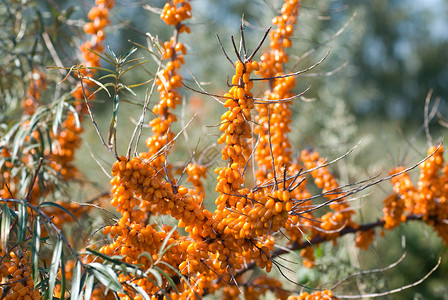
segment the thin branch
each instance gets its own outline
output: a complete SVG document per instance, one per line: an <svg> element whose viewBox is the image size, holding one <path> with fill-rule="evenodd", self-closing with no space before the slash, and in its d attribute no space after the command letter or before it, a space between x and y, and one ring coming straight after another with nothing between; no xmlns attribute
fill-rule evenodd
<svg viewBox="0 0 448 300"><path fill-rule="evenodd" d="M101 164L98 159L97 160L93 152L88 143L84 143L87 147L92 158L98 165L105 175L110 179L113 177L109 174L109 172L105 170L105 169Z"/></svg>
<svg viewBox="0 0 448 300"><path fill-rule="evenodd" d="M278 189L278 185L276 173L276 169L274 156L272 147L271 134L271 119L270 106L267 106L268 112L268 135L270 152L272 163L273 177L275 185L274 186L274 190L276 190Z"/></svg>
<svg viewBox="0 0 448 300"><path fill-rule="evenodd" d="M235 43L233 35L232 34L231 39L234 50L235 54L236 54L239 61L242 62L243 62L241 58L238 50Z"/></svg>
<svg viewBox="0 0 448 300"><path fill-rule="evenodd" d="M388 270L393 268L403 261L403 260L406 256L407 252L404 252L398 260L391 264L387 266L382 268L378 268L370 270L366 270L348 275L348 276L340 280L331 286L330 290L333 290L338 286L349 279L355 277L369 274L376 273L384 272Z"/></svg>
<svg viewBox="0 0 448 300"><path fill-rule="evenodd" d="M247 52L245 40L244 34L244 30L243 21L242 24L240 26L241 38L243 50L244 58L245 63L247 60ZM244 19L244 15L242 18L242 22Z"/></svg>
<svg viewBox="0 0 448 300"><path fill-rule="evenodd" d="M300 75L303 77L328 77L333 75L338 72L344 68L348 65L348 61L346 61L340 66L330 71L319 73L313 73Z"/></svg>
<svg viewBox="0 0 448 300"><path fill-rule="evenodd" d="M37 168L36 169L33 175L33 177L28 188L27 195L26 193L25 200L29 202L30 202L31 198L31 195L33 187L36 181L41 168L43 164L43 157L40 157Z"/></svg>
<svg viewBox="0 0 448 300"><path fill-rule="evenodd" d="M130 157L130 153L135 136L138 130L137 138L134 150L134 156L137 156L137 150L139 143L141 137L144 120L146 115L146 111L148 110L149 103L155 89L155 86L156 80L154 80L150 91L148 95L148 90L146 90L145 102L143 108L142 113L138 122L134 130L130 140L127 152L127 156L128 160ZM156 74L157 73L159 72L162 64L162 61L160 61L158 67Z"/></svg>
<svg viewBox="0 0 448 300"><path fill-rule="evenodd" d="M425 100L424 113L424 123L425 133L427 141L428 147L431 147L432 145L432 139L429 130L429 106L433 91L433 89L431 89L428 93Z"/></svg>
<svg viewBox="0 0 448 300"><path fill-rule="evenodd" d="M231 64L234 68L235 66L234 64L227 54L222 44L218 34L216 34L217 39L222 51L223 51L224 54L227 59Z"/></svg>
<svg viewBox="0 0 448 300"><path fill-rule="evenodd" d="M103 144L108 150L110 152L111 152L114 157L118 160L119 158L117 154L111 149L105 141L102 135L99 130L99 128L92 113L91 108L87 99L87 98L83 82L82 77L80 78L81 84L81 86L86 106L88 110L89 115L97 133L100 139Z"/></svg>
<svg viewBox="0 0 448 300"><path fill-rule="evenodd" d="M330 54L330 50L328 50L328 51L324 57L319 61L311 66L305 69L301 70L297 72L290 73L283 75L271 77L259 78L252 78L248 80L252 81L271 80L275 79L284 78L285 78L299 75L315 68L321 64L328 56Z"/></svg>
<svg viewBox="0 0 448 300"><path fill-rule="evenodd" d="M302 60L322 47L330 42L335 39L343 33L353 21L357 14L356 10L351 17L335 34L325 41L317 46L311 49L298 58L296 63L292 66L292 69L295 69Z"/></svg>
<svg viewBox="0 0 448 300"><path fill-rule="evenodd" d="M261 47L265 40L272 27L269 27L266 31L263 37L252 53L247 60L247 61L251 61L255 55Z"/></svg>
<svg viewBox="0 0 448 300"><path fill-rule="evenodd" d="M291 102L295 99L300 97L306 93L311 87L312 86L309 86L303 91L302 92L291 97L281 99L277 100L271 100L260 98L250 97L255 100L257 101L254 101L254 104L273 104L282 103Z"/></svg>
<svg viewBox="0 0 448 300"><path fill-rule="evenodd" d="M434 272L435 272L440 265L441 261L441 257L439 257L436 265L423 277L419 280L411 284L403 286L399 288L384 292L380 293L376 293L360 295L334 295L338 298L343 299L353 299L366 298L381 297L389 295L400 292L407 289L414 287L420 284L425 280Z"/></svg>
<svg viewBox="0 0 448 300"><path fill-rule="evenodd" d="M217 97L211 94L209 94L203 89L201 85L197 80L195 76L193 74L190 68L188 68L189 71L193 79L197 85L203 92L203 94L204 92L206 96L207 95L211 97L218 102L218 103L223 104Z"/></svg>

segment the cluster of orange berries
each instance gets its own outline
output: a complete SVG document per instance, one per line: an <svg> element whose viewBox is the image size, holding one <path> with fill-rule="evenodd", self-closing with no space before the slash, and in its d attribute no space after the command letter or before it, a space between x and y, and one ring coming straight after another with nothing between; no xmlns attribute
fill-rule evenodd
<svg viewBox="0 0 448 300"><path fill-rule="evenodd" d="M245 166L250 150L248 139L252 138L252 132L250 124L251 118L251 111L254 107L254 102L253 95L251 91L253 87L253 81L250 81L250 74L255 70L259 70L259 64L255 61L246 62L236 61L235 66L236 72L232 79L232 88L223 96L227 99L224 105L229 110L222 115L220 129L223 133L218 140L219 145L225 143L226 145L222 151L222 160L230 159L231 164L236 162L241 168Z"/></svg>
<svg viewBox="0 0 448 300"><path fill-rule="evenodd" d="M53 223L60 228L62 228L62 225L74 221L72 217L65 212L59 208L51 207L45 207L43 210L47 215L52 217ZM91 210L91 206L86 205L82 205L78 203L74 202L67 203L67 202L58 201L54 202L68 211L77 219L81 218L86 213Z"/></svg>
<svg viewBox="0 0 448 300"><path fill-rule="evenodd" d="M267 291L272 291L275 293L276 299L281 300L286 300L290 293L282 289L282 282L274 278L263 275L256 278L249 283L245 284L240 284L243 289L244 299L249 300L256 300L265 295ZM226 286L223 290L222 300L230 300L237 299L240 292L239 288L235 285L236 286Z"/></svg>
<svg viewBox="0 0 448 300"><path fill-rule="evenodd" d="M154 135L146 140L146 144L148 148L148 152L139 154L141 158L148 159L152 159L152 166L158 170L165 164L165 154L158 152L173 139L174 135L170 130L170 126L177 121L176 115L171 112L181 101L181 95L175 90L182 86L182 76L176 72L184 62L184 56L187 52L185 45L178 41L178 35L176 32L173 37L168 41L164 42L164 50L162 60L169 60L166 64L164 69L159 72L156 81L157 88L160 94L160 102L154 106L153 111L157 117L149 122ZM191 16L191 7L189 1L185 0L179 1L175 1L166 3L162 12L161 17L167 24L175 26L178 33L186 32L190 32L188 26L180 23Z"/></svg>
<svg viewBox="0 0 448 300"><path fill-rule="evenodd" d="M73 161L75 157L75 153L81 142L80 135L83 131L82 127L78 126L76 119L73 113L69 112L67 117L61 125L61 128L54 139L56 141L53 146L49 160L52 167L63 176L64 179L74 178L78 172L76 168L73 164Z"/></svg>
<svg viewBox="0 0 448 300"><path fill-rule="evenodd" d="M367 250L369 245L372 243L373 243L375 237L375 233L373 229L371 228L372 229L365 230L361 230L356 233L355 244L355 246L361 249L366 250Z"/></svg>
<svg viewBox="0 0 448 300"><path fill-rule="evenodd" d="M33 115L36 109L38 104L38 100L40 97L42 91L47 87L47 83L46 76L44 72L38 72L37 70L33 70L31 74L31 80L27 92L27 97L22 104L23 111L24 115Z"/></svg>
<svg viewBox="0 0 448 300"><path fill-rule="evenodd" d="M293 76L271 79L270 86L265 93L265 98L273 103L256 106L257 111L256 122L261 125L254 128L254 133L258 135L258 145L254 153L258 168L256 172L257 183L272 182L274 178L275 170L279 173L286 171L287 176L293 176L299 172L301 168L297 163L292 163L291 144L287 135L291 130L291 103L280 101L293 96L292 90L295 86L295 80ZM285 1L281 10L281 15L274 18L273 23L276 27L270 34L270 50L260 57L260 75L267 77L280 76L285 74L283 64L289 60L285 49L292 46L290 38L293 33L299 9L299 1ZM284 225L286 231L292 242L301 240L306 232L310 237L314 236L313 230L312 213L308 212L302 214L290 215ZM307 199L310 195L306 188L306 180L291 192L291 198L298 199ZM312 247L307 247L301 251L304 265L311 268L314 264L314 253ZM295 205L295 211L306 210L310 204ZM301 181L305 179L301 176L295 180Z"/></svg>
<svg viewBox="0 0 448 300"><path fill-rule="evenodd" d="M194 189L189 191L191 195L196 195L201 202L205 197L205 191L203 181L206 177L207 173L207 166L196 163L191 163L187 166L186 171L188 175L186 181L191 183L193 185Z"/></svg>
<svg viewBox="0 0 448 300"><path fill-rule="evenodd" d="M9 158L11 157L10 151L4 146L2 146L0 156L1 157L5 159L3 166L1 166L0 171L0 199L14 198L14 195L11 194L12 190L11 181L12 181L11 172L10 172L13 165Z"/></svg>
<svg viewBox="0 0 448 300"><path fill-rule="evenodd" d="M183 227L191 235L188 239L180 236L176 230L171 237L168 245L173 244L169 251L164 255L163 260L176 267L184 274L192 274L209 272L208 266L199 262L209 259L208 248L211 246L202 240L206 238L217 238L212 228L213 214L205 209L195 198L188 194L188 190L184 187L175 185L174 180L170 183L160 179L157 175L151 164L135 157L128 161L123 155L112 167L112 173L115 177L111 180L113 197L111 204L116 207L122 216L120 220L116 225L108 226L103 230L103 234L110 234L113 239L111 244L103 246L100 251L108 255L122 255L126 262L142 264L147 268L151 267L151 261L139 254L146 252L152 255L154 261L158 259L157 254L163 242L171 228L165 226L161 232L155 231L155 225L145 225L145 212L149 211L153 213L168 214L179 221L179 227ZM148 292L155 294L159 289L148 280L142 279L137 283ZM168 268L164 271L174 275L173 271ZM185 290L185 295L193 291ZM123 277L123 282L130 278Z"/></svg>
<svg viewBox="0 0 448 300"><path fill-rule="evenodd" d="M298 296L291 296L286 300L337 300L338 298L334 296L332 291L328 290L324 290L322 291L316 291L310 294L307 292L302 293Z"/></svg>
<svg viewBox="0 0 448 300"><path fill-rule="evenodd" d="M134 223L139 223L146 217L143 213L147 206L152 206L156 209L155 212L162 214L171 214L175 219L179 220L179 226L184 228L193 235L207 237L212 233L202 228L205 222L211 218L212 213L197 204L194 198L188 195L188 189L183 186L176 186L173 178L171 183L158 178L151 164L143 161L139 158L135 157L130 160L123 156L113 164L112 171L113 179L111 180L113 197L111 204L117 207L117 211L121 213L123 225L127 222ZM134 210L135 206L140 206L140 209Z"/></svg>
<svg viewBox="0 0 448 300"><path fill-rule="evenodd" d="M88 18L90 21L85 24L83 29L86 34L91 35L90 40L86 41L79 47L83 58L85 67L100 67L100 57L91 51L94 51L100 53L104 51L104 46L102 43L106 38L104 30L106 26L110 23L109 18L109 10L114 6L115 2L114 0L96 0L94 5L88 13ZM90 91L86 88L83 89L79 83L78 86L72 94L76 101L77 109L78 112L85 112L85 107L80 100L84 99L84 92L87 97L91 97ZM80 71L83 76L92 76L95 71L92 69L84 69ZM84 82L89 86L94 84L92 81L88 80Z"/></svg>
<svg viewBox="0 0 448 300"><path fill-rule="evenodd" d="M257 173L257 180L262 181L273 168L278 168L291 161L291 145L287 136L290 131L291 116L290 103L286 102L281 102L273 104L259 105L257 108L258 114L256 118L257 123L261 125L255 128L254 132L259 136L258 148L255 151L255 158L260 169ZM276 76L284 75L284 69L283 64L288 61L288 56L284 49L292 46L289 38L293 33L299 9L299 1L293 0L284 2L281 11L281 15L274 18L272 23L278 27L270 32L270 49L260 57L260 69L259 74L265 78ZM265 98L269 100L276 101L288 98L292 96L291 90L295 87L295 80L293 76L278 78L270 81L270 87L265 94ZM272 166L271 153L274 158L274 166Z"/></svg>
<svg viewBox="0 0 448 300"><path fill-rule="evenodd" d="M250 76L251 72L259 69L258 63L252 61L246 62L236 61L235 66L235 74L232 79L232 86L229 92L223 96L227 99L224 105L229 110L223 114L220 129L223 133L217 143L225 143L222 153L222 160L228 160L228 166L214 169L217 175L217 182L216 191L220 194L215 202L217 206L214 216L214 229L222 239L224 249L218 253L218 258L221 262L221 268L238 269L241 265L241 257L236 254L242 252L244 257L256 262L258 266L270 271L272 264L270 257L270 248L262 243L258 247L253 245L255 239L270 233L275 232L281 228L287 216L287 205L291 205L289 191L280 190L265 194L262 190L255 192L243 188L245 180L244 170L251 151L249 140L252 136L252 131L249 124L254 103L251 90L253 86Z"/></svg>
<svg viewBox="0 0 448 300"><path fill-rule="evenodd" d="M114 5L114 0L96 0L95 2L96 6L92 7L88 14L88 18L91 22L87 22L84 26L84 32L92 36L90 40L85 42L81 45L81 51L87 67L96 67L100 66L99 57L93 53L88 50L89 49L99 52L103 52L105 47L101 44L105 39L105 34L104 29L110 22L108 17L109 11Z"/></svg>
<svg viewBox="0 0 448 300"><path fill-rule="evenodd" d="M0 252L2 262L0 269L2 291L1 292L5 300L36 300L40 299L40 292L34 289L34 282L32 278L28 264L28 252L23 253L21 256L12 251L7 256L3 255L3 251Z"/></svg>
<svg viewBox="0 0 448 300"><path fill-rule="evenodd" d="M289 201L290 195L288 191L276 191L265 195L260 193L256 193L250 192L246 189L240 189L237 196L229 196L224 203L219 203L215 215L215 220L220 220L214 224L216 232L222 232L226 235L232 234L235 239L254 239L257 237L262 236L269 232L275 232L281 228L287 216L288 205L293 205ZM226 204L233 208L233 211L226 209Z"/></svg>
<svg viewBox="0 0 448 300"><path fill-rule="evenodd" d="M425 161L420 164L420 175L416 188L413 184L408 174L406 173L399 174L391 178L394 188L395 194L388 197L384 200L385 205L384 213L385 229L392 229L406 220L405 212L416 215L421 215L424 221L433 227L445 243L448 244L448 226L445 221L448 217L448 164L443 165L444 161L443 156L444 149L442 145L430 147L427 153L429 157ZM403 166L392 170L391 175L396 174L404 170Z"/></svg>
<svg viewBox="0 0 448 300"><path fill-rule="evenodd" d="M191 18L191 5L189 0L172 0L167 2L164 6L160 18L168 25L180 26L178 29L180 33L184 32L190 33L190 28L186 25L180 23L187 19Z"/></svg>
<svg viewBox="0 0 448 300"><path fill-rule="evenodd" d="M334 212L328 212L321 217L321 223L320 227L327 232L325 235L330 239L338 236L338 232L344 228L347 227L357 228L358 225L352 220L353 210L351 210L348 203L341 200L342 194L339 188L339 186L334 177L325 166L325 160L319 157L318 152L307 150L303 150L301 154L301 158L306 169L311 170L311 174L317 187L321 189L325 197L331 201L329 205L330 209L334 210Z"/></svg>
<svg viewBox="0 0 448 300"><path fill-rule="evenodd" d="M391 230L400 225L401 223L406 221L406 216L403 214L405 210L405 203L404 199L400 196L396 194L391 194L383 200L384 205L383 210L384 215L383 219L385 222L384 228L390 230Z"/></svg>
<svg viewBox="0 0 448 300"><path fill-rule="evenodd" d="M261 75L264 77L273 77L284 71L282 64L287 63L288 61L288 57L284 49L292 46L290 38L294 31L294 26L296 23L300 5L300 0L287 0L283 5L281 9L281 15L273 18L272 23L278 27L270 33L270 47L271 51L262 55L260 58Z"/></svg>

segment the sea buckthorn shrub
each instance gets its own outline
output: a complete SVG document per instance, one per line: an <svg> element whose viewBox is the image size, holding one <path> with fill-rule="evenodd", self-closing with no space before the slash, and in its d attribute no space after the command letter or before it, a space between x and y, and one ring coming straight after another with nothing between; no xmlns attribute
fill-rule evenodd
<svg viewBox="0 0 448 300"><path fill-rule="evenodd" d="M420 177L415 186L404 166L394 168L388 177L375 181L367 180L341 186L330 161L322 156L317 149L295 147L291 141L294 101L307 92L297 90L298 75L306 71L289 71L293 43L301 10L301 0L283 0L270 28L260 35L258 45L249 51L245 26L240 26L240 47L233 36L223 42L218 38L217 51L221 48L223 62L230 62L232 70L224 93L207 91L194 76L188 77L186 61L197 45L189 43L189 35L193 35L195 12L189 0L168 0L158 8L145 6L159 15L161 26L169 26L172 34L167 38L146 34L148 45L133 43L152 59L134 58L135 47L123 55L116 55L112 49L105 50L108 27L113 21L115 2L111 0L97 0L90 5L82 25L83 39L77 46L81 60L74 65L52 66L46 70L35 67L28 69L23 93L16 96L18 103L8 102L11 111L19 110L19 122L4 122L5 133L0 140L0 164L1 178L0 267L2 299L196 299L221 297L225 299L274 297L278 299L337 299L347 297L338 282L334 287L305 285L289 275L295 273L286 255L291 252L301 255L292 262L310 269L319 266L323 243L335 245L346 235L358 249L369 250L376 237L377 230L393 230L409 220L426 222L447 245L448 235L447 220L448 164L444 164L442 145L432 145L419 165ZM182 154L181 136L192 130L187 124L179 130L179 107L190 93L216 99L222 113L215 126L217 159L209 164L192 154L189 158ZM104 157L96 159L110 178L108 189L99 195L90 195L93 188L76 164L75 156L81 146L84 128L90 120L112 163L104 168ZM364 223L351 203L351 196L388 178L393 183L382 209L384 215L374 222ZM135 104L143 109L133 133L123 134L117 131L120 102L130 102L126 96L136 94L133 88L146 85L146 95ZM109 94L113 107L108 140L104 135L101 119L91 107L100 93ZM142 84L127 84L123 74L145 66L150 61L156 62L157 68L150 70ZM56 72L63 73L58 80L66 92L62 97L52 82ZM44 33L45 50L54 55L50 34ZM79 189L89 191L81 202ZM60 58L53 57L53 65L59 64ZM90 225L89 235L81 229ZM183 161L173 162L173 155Z"/></svg>

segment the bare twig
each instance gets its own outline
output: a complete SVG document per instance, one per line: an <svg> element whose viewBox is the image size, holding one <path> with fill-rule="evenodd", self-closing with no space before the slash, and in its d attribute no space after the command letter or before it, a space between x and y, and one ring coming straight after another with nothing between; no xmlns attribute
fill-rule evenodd
<svg viewBox="0 0 448 300"><path fill-rule="evenodd" d="M87 98L83 82L81 76L80 80L81 82L81 86L85 102L86 106L88 110L89 115L97 133L100 139L103 144L108 150L110 152L111 152L114 157L118 160L119 158L117 154L113 151L111 147L108 146L99 130L99 128L92 113L91 108L87 99Z"/></svg>
<svg viewBox="0 0 448 300"><path fill-rule="evenodd" d="M353 299L368 298L381 297L389 295L400 292L407 289L414 287L420 284L425 280L435 271L436 271L439 266L441 262L441 257L439 257L436 265L423 277L419 280L411 284L406 285L399 288L384 292L359 295L334 295L338 298L343 299Z"/></svg>
<svg viewBox="0 0 448 300"><path fill-rule="evenodd" d="M272 27L269 27L266 31L263 37L260 41L259 43L254 50L247 60L247 61L251 61L261 47L265 40Z"/></svg>
<svg viewBox="0 0 448 300"><path fill-rule="evenodd" d="M224 54L227 59L231 64L234 68L235 67L233 62L229 57L226 52L222 44L218 34L216 34L217 39L222 51L223 51Z"/></svg>
<svg viewBox="0 0 448 300"><path fill-rule="evenodd" d="M368 274L384 272L388 270L393 268L403 261L403 260L406 256L407 252L404 252L398 259L398 260L387 266L386 267L369 270L366 270L351 274L344 278L340 280L331 286L330 290L334 290L334 289L345 281L351 278Z"/></svg>
<svg viewBox="0 0 448 300"><path fill-rule="evenodd" d="M425 133L427 141L428 147L431 147L432 145L432 139L429 130L429 106L433 91L432 88L428 93L425 100L424 113L424 123Z"/></svg>
<svg viewBox="0 0 448 300"><path fill-rule="evenodd" d="M330 54L330 50L328 50L328 51L324 57L316 63L309 67L305 69L301 70L297 72L290 73L283 75L271 77L257 78L252 78L248 80L255 81L266 80L270 80L282 78L285 78L299 75L315 68L321 64L328 56Z"/></svg>
<svg viewBox="0 0 448 300"><path fill-rule="evenodd" d="M353 21L357 14L356 10L351 17L335 34L325 41L317 46L311 49L298 58L296 63L292 66L292 69L296 69L299 63L305 58L316 51L322 47L335 39L343 33Z"/></svg>

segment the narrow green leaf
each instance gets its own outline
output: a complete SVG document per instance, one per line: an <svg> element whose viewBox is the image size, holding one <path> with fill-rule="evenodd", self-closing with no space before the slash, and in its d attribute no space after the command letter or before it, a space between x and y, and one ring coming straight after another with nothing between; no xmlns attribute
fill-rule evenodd
<svg viewBox="0 0 448 300"><path fill-rule="evenodd" d="M52 150L50 149L54 149L52 147L52 139L49 128L47 127L45 131L46 133L46 137L48 144L48 150L49 148L51 152Z"/></svg>
<svg viewBox="0 0 448 300"><path fill-rule="evenodd" d="M114 264L120 264L124 263L120 260L124 257L120 256L113 256L111 257L97 251L87 248L86 251L87 253L92 254L99 257L103 259L111 262ZM129 266L133 266L133 265L125 263L126 264Z"/></svg>
<svg viewBox="0 0 448 300"><path fill-rule="evenodd" d="M139 83L131 85L128 85L129 88L132 88L141 86L150 82L154 80L152 79L150 79L144 82Z"/></svg>
<svg viewBox="0 0 448 300"><path fill-rule="evenodd" d="M116 62L118 62L118 58L117 57L113 51L109 46L107 46L108 50L111 54L113 56L113 60ZM109 57L111 57L106 53L102 53L105 55Z"/></svg>
<svg viewBox="0 0 448 300"><path fill-rule="evenodd" d="M116 78L116 74L108 74L106 75L105 75L99 78L98 80L102 81L103 80L107 78L111 78L115 79Z"/></svg>
<svg viewBox="0 0 448 300"><path fill-rule="evenodd" d="M113 271L113 269L108 266L104 265L100 263L92 262L94 263L89 263L88 266L92 269L95 274L95 276L102 284L106 286L106 288L109 288L117 292L124 292L123 288L120 282L119 282L117 274Z"/></svg>
<svg viewBox="0 0 448 300"><path fill-rule="evenodd" d="M35 287L38 282L38 274L39 276L38 264L40 245L40 239L41 231L40 222L40 218L38 215L35 219L33 227L32 242L31 262L32 266L32 276L34 281Z"/></svg>
<svg viewBox="0 0 448 300"><path fill-rule="evenodd" d="M113 66L117 65L113 58L108 55L109 54L102 52L104 53L99 53L92 50L93 49L88 49L88 51L89 51L100 57L100 58L104 60Z"/></svg>
<svg viewBox="0 0 448 300"><path fill-rule="evenodd" d="M44 296L43 300L45 300L49 299L49 294L48 290L46 290Z"/></svg>
<svg viewBox="0 0 448 300"><path fill-rule="evenodd" d="M146 279L156 286L164 295L167 299L171 299L170 298L168 294L166 294L165 289L164 289L160 286L153 280L150 278L146 277Z"/></svg>
<svg viewBox="0 0 448 300"><path fill-rule="evenodd" d="M159 250L158 257L160 258L166 253L167 249L165 249L166 246L169 240L173 234L177 229L177 226L174 226L167 235L164 239L164 240Z"/></svg>
<svg viewBox="0 0 448 300"><path fill-rule="evenodd" d="M81 265L80 261L77 261L75 267L73 271L73 275L71 291L71 295L70 300L78 300L79 293L82 287L80 286L81 278Z"/></svg>
<svg viewBox="0 0 448 300"><path fill-rule="evenodd" d="M104 86L107 87L114 87L115 85L116 84L112 83L108 82L110 83L105 83ZM103 88L100 87L98 88L94 91L93 90L92 95L96 94L97 93L103 89ZM98 100L95 101L98 102Z"/></svg>
<svg viewBox="0 0 448 300"><path fill-rule="evenodd" d="M80 128L81 126L81 125L78 112L76 111L75 107L74 107L71 105L67 105L67 108L72 112L74 117L75 117L75 123L77 128Z"/></svg>
<svg viewBox="0 0 448 300"><path fill-rule="evenodd" d="M141 295L142 295L143 299L147 300L151 300L149 296L144 289L140 286L136 284L131 282L130 285L131 287Z"/></svg>
<svg viewBox="0 0 448 300"><path fill-rule="evenodd" d="M112 116L109 129L108 140L109 145L110 145L113 137L115 137L117 124L117 120L119 104L119 97L117 93L114 97L113 112L113 116Z"/></svg>
<svg viewBox="0 0 448 300"><path fill-rule="evenodd" d="M129 42L134 43L132 44L136 45L150 53L151 55L155 56L158 60L159 62L160 60L161 59L159 54L154 52L148 48L147 47L135 42L131 41ZM158 46L157 48L160 50L160 49Z"/></svg>
<svg viewBox="0 0 448 300"><path fill-rule="evenodd" d="M59 100L57 105L55 114L52 126L53 134L56 135L57 135L58 130L59 126L62 122L62 117L65 99L66 98L61 98L61 100Z"/></svg>
<svg viewBox="0 0 448 300"><path fill-rule="evenodd" d="M79 300L83 300L84 298L84 291L83 289L79 295Z"/></svg>
<svg viewBox="0 0 448 300"><path fill-rule="evenodd" d="M152 264L154 264L153 259L150 253L149 253L145 251L146 252L142 252L138 255L137 259L139 259L143 256L147 258L151 263Z"/></svg>
<svg viewBox="0 0 448 300"><path fill-rule="evenodd" d="M172 278L163 270L160 268L156 266L154 268L169 282L171 286L175 291L177 293L178 293L176 285Z"/></svg>
<svg viewBox="0 0 448 300"><path fill-rule="evenodd" d="M92 275L88 275L86 281L85 289L85 293L84 300L90 300L92 294L94 281L94 276Z"/></svg>
<svg viewBox="0 0 448 300"><path fill-rule="evenodd" d="M64 299L65 299L66 283L65 265L64 259L62 255L61 257L61 298Z"/></svg>
<svg viewBox="0 0 448 300"><path fill-rule="evenodd" d="M151 61L152 60L144 60L146 61L142 61L137 64L131 66L125 70L120 73L120 76L122 76L129 71L139 66ZM130 62L129 60L128 64Z"/></svg>
<svg viewBox="0 0 448 300"><path fill-rule="evenodd" d="M3 248L5 252L6 251L8 250L7 245L9 238L10 228L11 224L11 220L10 211L8 206L6 202L2 205L1 226L1 232L0 234L2 250Z"/></svg>
<svg viewBox="0 0 448 300"><path fill-rule="evenodd" d="M53 300L53 295L55 284L60 262L62 255L62 250L63 242L60 238L57 242L56 246L53 253L52 260L50 268L49 277L48 289L49 293L49 300Z"/></svg>
<svg viewBox="0 0 448 300"><path fill-rule="evenodd" d="M123 263L119 265L119 268L122 272L124 276L126 276L128 272L128 270L129 268Z"/></svg>
<svg viewBox="0 0 448 300"><path fill-rule="evenodd" d="M171 265L166 262L162 261L157 262L160 264L166 265L169 268L173 270L176 274L180 278L191 288L190 282L185 277L178 269ZM176 291L178 289L174 287L173 287Z"/></svg>
<svg viewBox="0 0 448 300"><path fill-rule="evenodd" d="M134 47L130 49L124 56L122 60L122 61L126 61L128 57L132 55L137 49L138 48Z"/></svg>
<svg viewBox="0 0 448 300"><path fill-rule="evenodd" d="M88 67L89 71L90 69L97 70L110 73L114 74L117 71L109 69L102 67Z"/></svg>
<svg viewBox="0 0 448 300"><path fill-rule="evenodd" d="M118 113L119 103L120 99L119 101L119 95L117 95L119 94L115 95L114 99L113 112L113 118L116 120Z"/></svg>
<svg viewBox="0 0 448 300"><path fill-rule="evenodd" d="M157 282L158 285L161 286L163 282L162 277L158 271L153 268L146 270L147 273L151 273L155 278Z"/></svg>
<svg viewBox="0 0 448 300"><path fill-rule="evenodd" d="M22 124L22 122L20 121L11 126L11 127L8 131L4 136L2 139L7 143L10 143L13 136L15 136L20 129Z"/></svg>
<svg viewBox="0 0 448 300"><path fill-rule="evenodd" d="M86 77L83 78L86 79L87 79L93 82L99 86L104 90L106 91L109 97L111 97L111 95L104 84L103 84L97 80L91 77L86 76Z"/></svg>
<svg viewBox="0 0 448 300"><path fill-rule="evenodd" d="M54 202L44 202L40 204L39 207L50 206L56 207L56 208L60 209L72 217L74 221L75 221L79 224L80 224L76 217L69 211L65 208L59 204L58 204Z"/></svg>
<svg viewBox="0 0 448 300"><path fill-rule="evenodd" d="M129 92L134 96L136 96L136 94L132 89L127 86L120 83L118 86L119 86L119 90L120 90L124 88L125 89Z"/></svg>
<svg viewBox="0 0 448 300"><path fill-rule="evenodd" d="M19 204L18 210L19 208L18 221L18 230L17 235L18 243L20 243L24 241L26 237L27 227L28 217L27 204L25 200L21 200L23 201Z"/></svg>

